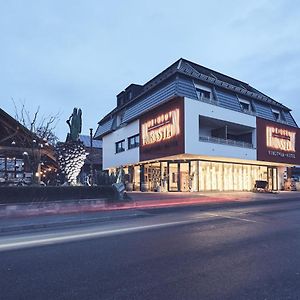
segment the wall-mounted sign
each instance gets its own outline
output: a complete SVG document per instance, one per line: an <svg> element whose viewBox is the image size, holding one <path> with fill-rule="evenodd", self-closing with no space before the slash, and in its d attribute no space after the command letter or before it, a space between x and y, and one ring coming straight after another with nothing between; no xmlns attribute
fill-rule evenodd
<svg viewBox="0 0 300 300"><path fill-rule="evenodd" d="M267 141L266 139L268 149L269 148L285 151L288 152L295 152L296 143L296 132L291 131L289 130L276 127L272 127L268 126L266 128Z"/></svg>
<svg viewBox="0 0 300 300"><path fill-rule="evenodd" d="M179 108L175 108L165 113L160 114L154 118L150 119L142 124L142 145L147 145L161 142L175 137L180 134L180 112Z"/></svg>
<svg viewBox="0 0 300 300"><path fill-rule="evenodd" d="M300 130L298 128L294 128L290 126L284 125L258 118L257 119L257 144L258 160L262 160L276 162L294 164L300 164L300 158L297 154L297 149L300 149L300 145L299 144L300 140L297 136L300 134Z"/></svg>
<svg viewBox="0 0 300 300"><path fill-rule="evenodd" d="M180 153L184 153L183 124L183 120L184 116L183 111L183 99L179 97L171 99L166 103L143 115L140 119L140 159L145 160L178 154Z"/></svg>

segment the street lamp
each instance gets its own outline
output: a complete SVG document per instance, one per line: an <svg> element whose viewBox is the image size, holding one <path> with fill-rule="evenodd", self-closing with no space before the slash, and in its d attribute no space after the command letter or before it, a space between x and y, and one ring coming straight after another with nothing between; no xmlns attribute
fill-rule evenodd
<svg viewBox="0 0 300 300"><path fill-rule="evenodd" d="M32 168L35 173L34 174L34 182L38 184L40 184L41 178L41 165L43 164L41 160L42 160L42 152L43 146L44 148L43 142L39 142L37 139L33 139L32 142L32 159L33 161L31 165L32 165Z"/></svg>

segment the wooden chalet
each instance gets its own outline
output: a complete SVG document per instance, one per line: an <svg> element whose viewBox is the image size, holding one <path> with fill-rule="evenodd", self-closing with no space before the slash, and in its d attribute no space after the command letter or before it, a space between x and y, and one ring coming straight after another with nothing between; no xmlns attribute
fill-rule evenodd
<svg viewBox="0 0 300 300"><path fill-rule="evenodd" d="M43 140L26 128L15 119L0 108L0 185L11 184L18 184L22 182L31 183L38 183L42 181L46 183L53 180L55 178L58 167L53 146L49 145L47 141Z"/></svg>

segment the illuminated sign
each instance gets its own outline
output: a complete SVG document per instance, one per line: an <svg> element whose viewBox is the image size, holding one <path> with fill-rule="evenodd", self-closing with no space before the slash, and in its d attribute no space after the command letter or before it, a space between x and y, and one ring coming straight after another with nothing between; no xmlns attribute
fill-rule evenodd
<svg viewBox="0 0 300 300"><path fill-rule="evenodd" d="M287 152L296 152L296 132L290 131L289 130L280 128L266 126L266 133L267 147L270 148Z"/></svg>
<svg viewBox="0 0 300 300"><path fill-rule="evenodd" d="M161 114L154 118L143 123L141 128L142 132L142 144L143 146L157 143L168 140L180 134L180 121L179 123L180 114L179 107L166 113Z"/></svg>
<svg viewBox="0 0 300 300"><path fill-rule="evenodd" d="M271 121L265 120L261 118L257 118L257 159L262 161L266 161L278 163L282 163L291 164L295 165L300 164L300 157L299 153L300 145L300 129L298 128L283 124L279 124Z"/></svg>

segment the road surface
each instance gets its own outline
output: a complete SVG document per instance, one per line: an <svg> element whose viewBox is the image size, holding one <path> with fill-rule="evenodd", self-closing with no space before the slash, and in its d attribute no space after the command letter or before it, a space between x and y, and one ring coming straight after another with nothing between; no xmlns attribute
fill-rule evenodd
<svg viewBox="0 0 300 300"><path fill-rule="evenodd" d="M142 216L116 221L31 231L0 235L0 299L173 299L300 299L300 200L287 201L283 200L277 203L245 205L213 209L194 206L192 207L147 210Z"/></svg>

